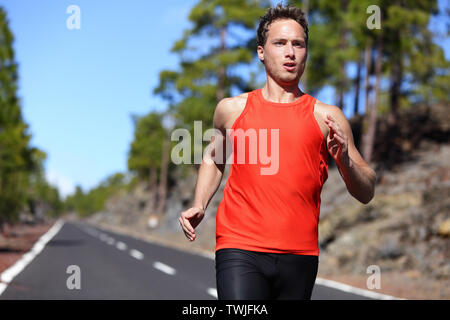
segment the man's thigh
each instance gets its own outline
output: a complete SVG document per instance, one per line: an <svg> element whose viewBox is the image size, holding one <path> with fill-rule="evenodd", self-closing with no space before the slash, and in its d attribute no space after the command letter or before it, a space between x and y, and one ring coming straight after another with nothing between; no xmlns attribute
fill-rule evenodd
<svg viewBox="0 0 450 320"><path fill-rule="evenodd" d="M218 297L219 300L261 300L270 298L270 284L268 280L261 271L258 260L258 256L254 253L239 249L230 249L221 249L216 252L216 277Z"/></svg>
<svg viewBox="0 0 450 320"><path fill-rule="evenodd" d="M277 264L277 274L274 286L276 299L289 300L291 299L310 300L315 281L318 269L318 257L309 255L296 255L292 254L286 255L278 255Z"/></svg>

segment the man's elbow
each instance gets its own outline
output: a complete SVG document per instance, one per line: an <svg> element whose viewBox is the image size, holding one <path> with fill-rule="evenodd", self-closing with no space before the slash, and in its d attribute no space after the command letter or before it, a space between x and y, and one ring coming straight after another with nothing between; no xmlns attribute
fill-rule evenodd
<svg viewBox="0 0 450 320"><path fill-rule="evenodd" d="M364 204L367 204L373 199L375 191L376 175L376 174L372 169L372 173L370 176L369 181L369 185L366 187L359 190L353 194L352 195L359 201Z"/></svg>
<svg viewBox="0 0 450 320"><path fill-rule="evenodd" d="M364 204L368 204L373 198L374 197L374 193L372 193L367 196L365 195L358 198L359 201Z"/></svg>
<svg viewBox="0 0 450 320"><path fill-rule="evenodd" d="M374 197L374 193L367 190L363 192L359 191L360 192L349 192L355 199L364 204L368 204L373 198Z"/></svg>
<svg viewBox="0 0 450 320"><path fill-rule="evenodd" d="M374 171L373 175L370 180L370 186L364 193L359 195L358 199L361 203L366 204L367 204L373 199L375 191L375 187L376 175Z"/></svg>

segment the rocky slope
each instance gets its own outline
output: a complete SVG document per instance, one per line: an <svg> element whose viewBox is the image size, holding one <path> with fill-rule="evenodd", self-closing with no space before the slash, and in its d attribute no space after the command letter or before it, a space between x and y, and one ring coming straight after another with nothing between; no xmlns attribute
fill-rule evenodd
<svg viewBox="0 0 450 320"><path fill-rule="evenodd" d="M362 205L345 193L345 186L336 169L332 171L322 193L323 202L319 228L319 238L322 249L320 259L321 264L320 271L323 275L334 276L344 274L367 279L367 268L371 265L379 266L386 283L398 282L398 286L405 288L412 286L411 291L402 293L409 297L420 298L450 298L450 168L448 160L450 156L450 145L424 144L421 149L415 153L417 160L413 163L405 163L391 172L386 172L377 184L375 198L367 205Z"/></svg>

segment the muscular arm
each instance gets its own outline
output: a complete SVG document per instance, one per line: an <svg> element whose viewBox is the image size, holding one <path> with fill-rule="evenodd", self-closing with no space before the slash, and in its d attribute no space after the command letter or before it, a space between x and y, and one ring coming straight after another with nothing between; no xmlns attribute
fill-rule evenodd
<svg viewBox="0 0 450 320"><path fill-rule="evenodd" d="M203 219L205 211L208 206L209 202L216 192L220 184L225 166L225 160L216 164L215 160L219 158L215 154L225 137L222 133L226 131L224 125L227 113L227 105L225 99L219 102L214 113L214 122L215 134L211 137L211 141L208 145L202 160L198 174L195 190L194 201L192 207L185 211L183 211L178 219L185 235L190 241L194 241L196 237L195 229Z"/></svg>
<svg viewBox="0 0 450 320"><path fill-rule="evenodd" d="M222 154L225 156L223 149L225 145L226 130L225 129L225 122L227 115L227 108L229 103L229 99L224 99L218 103L214 113L214 127L216 132L207 148L199 169L199 172L195 189L195 193L193 206L206 210L207 206L217 190L220 184L223 174L225 166L225 157L220 157L218 152L222 147Z"/></svg>
<svg viewBox="0 0 450 320"><path fill-rule="evenodd" d="M337 107L333 107L324 122L329 126L330 130L327 140L327 146L330 153L336 161L340 173L345 183L350 194L362 203L366 204L370 202L374 195L375 187L376 175L375 171L371 168L361 156L354 144L354 141L350 125L341 110Z"/></svg>
<svg viewBox="0 0 450 320"><path fill-rule="evenodd" d="M190 241L194 241L196 237L195 229L203 219L207 206L217 190L220 184L228 155L226 153L226 122L229 116L233 101L232 98L227 98L220 101L217 106L214 113L214 128L216 129L207 148L204 153L200 167L195 188L195 193L192 207L187 210L182 212L179 218L180 224L186 236Z"/></svg>

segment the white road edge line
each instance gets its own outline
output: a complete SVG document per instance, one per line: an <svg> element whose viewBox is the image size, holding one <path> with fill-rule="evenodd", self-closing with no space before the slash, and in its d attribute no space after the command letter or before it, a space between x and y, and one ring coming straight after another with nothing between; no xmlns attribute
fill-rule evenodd
<svg viewBox="0 0 450 320"><path fill-rule="evenodd" d="M153 267L165 273L170 275L174 275L176 272L177 271L173 268L165 264L158 261L157 261L153 263Z"/></svg>
<svg viewBox="0 0 450 320"><path fill-rule="evenodd" d="M58 220L47 233L41 236L39 240L35 243L31 250L25 254L13 265L2 273L0 275L0 296L4 291L8 285L43 249L47 243L56 235L64 224L63 220Z"/></svg>
<svg viewBox="0 0 450 320"><path fill-rule="evenodd" d="M134 249L130 250L130 255L135 258L139 260L142 260L144 257L143 253L142 253L137 250Z"/></svg>
<svg viewBox="0 0 450 320"><path fill-rule="evenodd" d="M355 294L374 299L387 300L407 300L405 299L396 297L367 290L359 288L354 287L346 284L330 280L317 277L315 282L316 284L347 292ZM201 253L200 255L210 259L215 260L215 253ZM192 253L195 254L197 253Z"/></svg>
<svg viewBox="0 0 450 320"><path fill-rule="evenodd" d="M317 277L315 284L321 285L329 287L354 294L359 295L370 298L384 300L406 300L401 298L400 298L375 292L358 288L345 284L330 280Z"/></svg>

